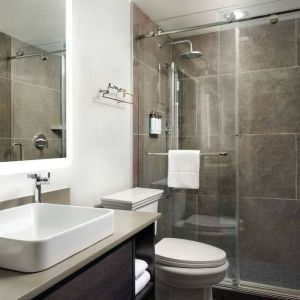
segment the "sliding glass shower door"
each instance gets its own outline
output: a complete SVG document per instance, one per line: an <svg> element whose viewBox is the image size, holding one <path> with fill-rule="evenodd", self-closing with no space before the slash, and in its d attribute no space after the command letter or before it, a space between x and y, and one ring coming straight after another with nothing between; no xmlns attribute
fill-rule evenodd
<svg viewBox="0 0 300 300"><path fill-rule="evenodd" d="M199 190L176 189L171 191L172 201L172 235L176 237L198 241L216 246L226 251L230 263L230 267L226 281L230 284L235 284L237 271L236 243L237 239L236 204L236 186L235 125L234 121L236 86L236 71L235 66L231 73L225 74L220 70L212 67L210 60L210 42L217 40L219 35L228 34L233 34L232 46L235 47L234 39L235 29L230 32L216 32L207 34L185 35L182 40L190 40L193 44L194 49L203 52L203 57L184 60L181 55L186 49L177 45L172 46L173 69L170 76L171 80L177 80L171 85L176 87L176 92L170 102L170 113L177 112L174 117L169 119L178 124L178 149L197 149L201 151L200 174L200 186Z"/></svg>

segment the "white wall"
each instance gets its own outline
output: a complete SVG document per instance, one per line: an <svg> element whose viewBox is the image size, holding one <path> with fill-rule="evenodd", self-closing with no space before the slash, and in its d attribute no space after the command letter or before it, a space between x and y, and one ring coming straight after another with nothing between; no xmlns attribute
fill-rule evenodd
<svg viewBox="0 0 300 300"><path fill-rule="evenodd" d="M131 186L132 128L131 119L132 107L128 105L106 105L93 102L99 88L105 88L108 82L112 82L131 91L130 2L122 0L101 1L97 0L73 0L73 121L74 159L71 168L52 171L52 181L50 186L43 186L44 191L67 187L71 187L71 200L74 205L94 205L98 203L101 196L105 194L127 188ZM33 182L26 178L26 174L0 176L0 201L11 199L32 194Z"/></svg>

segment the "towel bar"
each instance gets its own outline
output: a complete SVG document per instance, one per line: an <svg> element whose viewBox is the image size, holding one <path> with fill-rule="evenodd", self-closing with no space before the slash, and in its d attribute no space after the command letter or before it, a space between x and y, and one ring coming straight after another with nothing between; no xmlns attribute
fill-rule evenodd
<svg viewBox="0 0 300 300"><path fill-rule="evenodd" d="M205 153L200 153L200 156L226 156L229 154L226 152L209 152ZM167 153L160 153L146 152L146 155L161 156L166 156L169 154Z"/></svg>

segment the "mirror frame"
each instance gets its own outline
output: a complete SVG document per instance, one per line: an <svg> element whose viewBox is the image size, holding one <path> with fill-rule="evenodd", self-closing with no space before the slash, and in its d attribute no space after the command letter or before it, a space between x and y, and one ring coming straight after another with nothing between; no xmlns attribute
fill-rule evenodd
<svg viewBox="0 0 300 300"><path fill-rule="evenodd" d="M0 175L5 175L21 173L65 168L70 166L72 162L73 158L73 138L72 115L72 0L65 0L66 2L66 70L66 154L67 154L65 158L43 159L22 161L6 162L0 162Z"/></svg>

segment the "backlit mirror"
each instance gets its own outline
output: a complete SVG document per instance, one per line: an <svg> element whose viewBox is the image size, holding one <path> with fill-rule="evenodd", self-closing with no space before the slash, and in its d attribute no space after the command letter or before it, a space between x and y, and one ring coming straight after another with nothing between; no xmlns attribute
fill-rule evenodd
<svg viewBox="0 0 300 300"><path fill-rule="evenodd" d="M0 0L0 162L9 162L33 160L63 158L67 156L66 138L67 134L66 107L66 2L62 0Z"/></svg>

